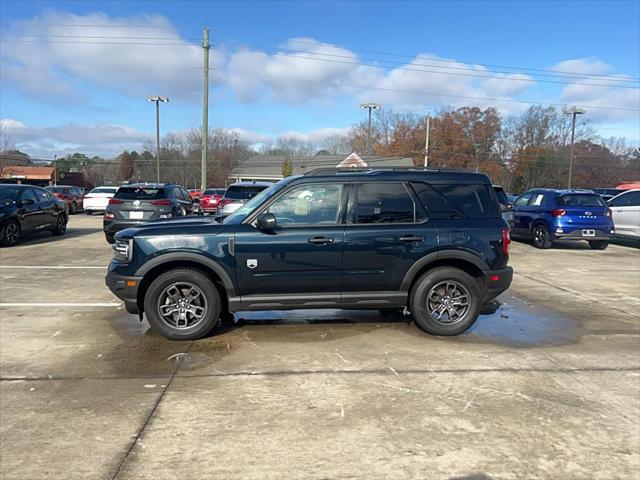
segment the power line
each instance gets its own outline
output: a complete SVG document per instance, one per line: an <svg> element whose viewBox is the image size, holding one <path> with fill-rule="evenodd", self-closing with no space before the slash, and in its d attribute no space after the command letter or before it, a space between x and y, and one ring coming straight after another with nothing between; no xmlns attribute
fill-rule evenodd
<svg viewBox="0 0 640 480"><path fill-rule="evenodd" d="M502 68L518 70L522 70L544 72L566 74L571 74L585 76L608 77L606 76L616 77L616 75L606 75L585 73L533 68L529 67L523 67L493 64L470 62L460 62L455 60L430 58L429 60L432 61L450 63L463 63L472 64L493 68ZM326 43L310 42L302 40L293 39L288 42L304 44L315 46L325 46L341 48L353 51L359 51L365 53L369 53L407 58L414 58L418 55L411 55L385 52L347 47L343 47L333 44Z"/></svg>

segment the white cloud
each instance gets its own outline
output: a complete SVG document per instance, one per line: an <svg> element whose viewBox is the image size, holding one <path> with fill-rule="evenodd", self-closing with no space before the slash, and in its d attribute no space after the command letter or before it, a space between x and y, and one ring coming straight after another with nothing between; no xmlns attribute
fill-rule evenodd
<svg viewBox="0 0 640 480"><path fill-rule="evenodd" d="M153 94L177 97L196 98L201 92L202 48L181 38L169 20L159 15L118 18L99 13L83 15L48 11L31 19L12 22L5 31L1 59L3 76L24 92L37 94L44 99L55 100L60 98L83 101L78 80L88 81L97 88L106 87L129 95L142 96ZM223 57L221 50L217 48L212 55L212 68L219 70Z"/></svg>
<svg viewBox="0 0 640 480"><path fill-rule="evenodd" d="M105 124L89 125L68 124L51 127L30 127L21 122L11 119L1 119L0 125L7 133L17 148L35 157L51 158L54 154L62 156L68 153L81 152L90 155L98 155L110 157L126 149L140 149L141 145L150 140L150 135L125 126Z"/></svg>
<svg viewBox="0 0 640 480"><path fill-rule="evenodd" d="M640 114L640 90L637 86L638 82L629 82L630 76L622 74L615 74L612 66L595 57L566 60L555 65L551 69L560 72L575 72L586 76L574 79L576 83L568 85L562 89L559 101L571 105L605 107L588 109L588 117L595 122L633 120L638 121ZM607 75L606 77L593 75ZM623 88L621 87L633 87L637 88Z"/></svg>

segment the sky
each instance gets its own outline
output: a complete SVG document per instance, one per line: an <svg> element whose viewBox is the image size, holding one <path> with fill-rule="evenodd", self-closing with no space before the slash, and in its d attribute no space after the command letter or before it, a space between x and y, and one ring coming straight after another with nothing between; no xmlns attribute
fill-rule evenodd
<svg viewBox="0 0 640 480"><path fill-rule="evenodd" d="M495 107L505 116L520 113L534 103L581 106L602 137L625 137L631 145L640 145L640 1L395 1L241 1L229 2L181 1L4 1L0 2L0 126L18 148L37 158L50 158L76 152L111 157L126 149L138 149L155 137L155 109L145 98L154 95L169 97L169 102L161 105L161 132L184 131L202 125L202 28L209 28L211 37L209 126L232 130L251 143L260 144L283 134L320 144L325 137L342 133L366 116L359 104L372 101L392 110L426 115L445 106Z"/></svg>

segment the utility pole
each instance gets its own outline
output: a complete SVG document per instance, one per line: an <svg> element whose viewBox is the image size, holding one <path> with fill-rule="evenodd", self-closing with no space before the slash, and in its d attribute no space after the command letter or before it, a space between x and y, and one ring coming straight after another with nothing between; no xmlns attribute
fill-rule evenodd
<svg viewBox="0 0 640 480"><path fill-rule="evenodd" d="M571 137L570 156L568 178L568 187L570 190L572 183L572 172L574 156L574 146L575 132L576 116L582 114L586 113L586 111L577 107L573 107L565 110L564 113L572 115L572 128Z"/></svg>
<svg viewBox="0 0 640 480"><path fill-rule="evenodd" d="M427 168L428 166L428 155L429 145L430 123L430 118L431 117L427 116L426 121L426 127L425 146L424 167Z"/></svg>
<svg viewBox="0 0 640 480"><path fill-rule="evenodd" d="M170 100L166 97L155 96L153 97L148 97L147 101L155 103L156 107L156 152L157 174L157 182L160 183L160 125L159 114L160 116L159 102L166 103Z"/></svg>
<svg viewBox="0 0 640 480"><path fill-rule="evenodd" d="M367 154L372 155L371 142L371 124L372 110L378 110L381 105L373 103L369 103L367 104L361 104L360 107L362 109L368 109L368 125L367 144L366 146Z"/></svg>
<svg viewBox="0 0 640 480"><path fill-rule="evenodd" d="M206 28L203 29L203 42L202 44L204 56L203 72L204 76L203 91L203 106L202 129L202 148L201 171L201 191L204 192L207 187L207 170L208 148L208 104L209 82L209 52L210 48L209 37L209 30Z"/></svg>
<svg viewBox="0 0 640 480"><path fill-rule="evenodd" d="M53 159L54 167L54 186L57 186L57 156L58 155L54 154L54 161Z"/></svg>

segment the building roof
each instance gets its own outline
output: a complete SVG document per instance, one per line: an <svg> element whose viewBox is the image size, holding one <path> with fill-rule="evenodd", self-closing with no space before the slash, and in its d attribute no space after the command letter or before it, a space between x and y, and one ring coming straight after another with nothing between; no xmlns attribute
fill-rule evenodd
<svg viewBox="0 0 640 480"><path fill-rule="evenodd" d="M19 166L13 165L3 167L0 173L0 178L14 178L32 180L51 180L55 168L51 167Z"/></svg>
<svg viewBox="0 0 640 480"><path fill-rule="evenodd" d="M352 165L362 167L380 167L384 166L391 167L409 167L414 165L411 157L390 157L364 156L360 157L353 152L350 156L340 155L317 155L312 157L302 156L294 156L290 158L293 169L293 174L303 174L307 171L318 168L327 167L347 166ZM255 155L235 167L229 176L238 177L282 178L282 166L285 160L285 155Z"/></svg>

